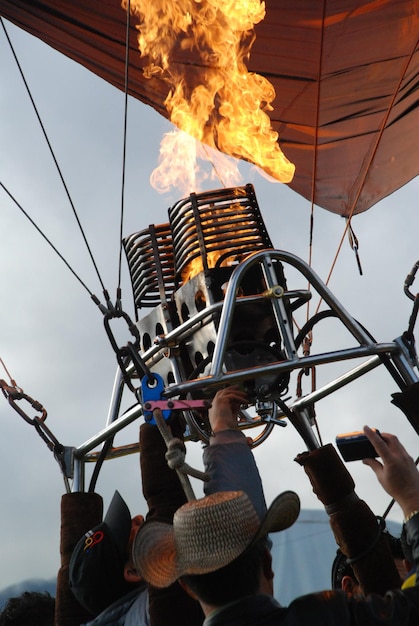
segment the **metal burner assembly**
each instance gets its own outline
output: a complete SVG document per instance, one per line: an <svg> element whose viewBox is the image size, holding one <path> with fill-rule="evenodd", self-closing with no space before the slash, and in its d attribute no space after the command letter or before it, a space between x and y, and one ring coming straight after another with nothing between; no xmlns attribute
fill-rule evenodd
<svg viewBox="0 0 419 626"><path fill-rule="evenodd" d="M253 447L262 444L275 427L292 425L310 451L322 446L317 424L315 408L320 401L379 367L383 367L401 393L393 393L393 403L403 411L414 429L419 434L417 403L419 377L413 330L419 309L419 299L409 289L419 268L419 261L405 280L405 293L414 303L407 331L389 343L378 343L366 329L351 316L306 262L287 251L275 249L266 229L252 185L240 187L191 194L169 209L167 224L152 225L125 238L123 242L129 270L135 307L135 322L123 310L118 302L104 309L104 324L118 360L118 367L105 428L77 448L63 447L59 460L67 481L73 478L73 490L84 490L85 463L96 462L94 478L104 460L138 453L138 442L114 446L114 436L139 418L156 423L163 435L173 410L182 412L185 422L185 439L207 443L211 434L207 410L218 388L234 384L247 391L248 403L238 414L238 427L244 430ZM135 340L119 347L109 327L109 320L123 316ZM135 395L135 404L122 412L122 398L126 388ZM313 295L321 304L321 310L309 316L309 302ZM322 351L313 352L313 328L317 339ZM9 389L2 388L13 404L14 400ZM334 333L328 333L327 322L334 324ZM51 433L42 431L48 443Z"/></svg>
<svg viewBox="0 0 419 626"><path fill-rule="evenodd" d="M254 439L254 446L264 441L276 424L285 425L285 418L292 422L311 450L319 445L313 430L314 403L384 362L400 388L417 381L417 361L409 347L398 341L388 344L377 344L362 326L351 317L307 264L288 252L275 250L264 223L252 185L195 194L179 201L168 210L168 223L150 227L127 238L123 241L131 277L140 343L139 356L150 375L158 375L164 388L163 396L168 399L209 399L221 385L240 384L248 393L250 408L241 412L240 423L241 428L262 427ZM363 358L365 362L324 386L290 401L289 383L292 373L313 375L319 365ZM351 346L315 355L307 347L307 338L316 322L326 317L335 317L346 330ZM210 433L205 410L184 411L190 438L208 440ZM309 319L300 329L295 322L295 312L311 298L315 290L327 309ZM285 273L287 267L304 280L310 289L288 289Z"/></svg>

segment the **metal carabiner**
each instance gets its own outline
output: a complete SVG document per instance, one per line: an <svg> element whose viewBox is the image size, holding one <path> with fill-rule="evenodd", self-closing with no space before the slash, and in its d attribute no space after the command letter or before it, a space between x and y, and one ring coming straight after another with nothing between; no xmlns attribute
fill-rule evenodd
<svg viewBox="0 0 419 626"><path fill-rule="evenodd" d="M415 279L416 272L418 271L419 267L419 261L417 261L408 275L405 280L404 287L404 292L411 300L415 300L417 296L412 293L409 289L409 288L413 283Z"/></svg>
<svg viewBox="0 0 419 626"><path fill-rule="evenodd" d="M3 394L14 409L26 422L35 426L36 418L31 418L15 403L19 400L25 400L37 411L41 413L41 417L37 418L41 422L45 422L48 413L41 403L28 396L21 388L9 386L4 380L0 380L0 384Z"/></svg>
<svg viewBox="0 0 419 626"><path fill-rule="evenodd" d="M118 307L108 311L104 316L104 323L105 329L111 344L115 352L118 353L119 347L111 330L109 323L110 319L117 319L122 318L126 321L129 330L135 339L135 346L139 345L140 339L139 331L137 327L132 321L129 315L122 310Z"/></svg>
<svg viewBox="0 0 419 626"><path fill-rule="evenodd" d="M311 373L311 390L312 392L316 390L316 370L314 365L309 368L304 368L299 371L297 378L297 385L296 394L298 398L302 398L302 378L304 375L307 376Z"/></svg>
<svg viewBox="0 0 419 626"><path fill-rule="evenodd" d="M137 394L138 390L133 386L127 367L128 363L131 361L140 379L145 375L152 381L153 379L153 374L139 354L140 342L140 334L138 328L132 321L129 315L122 310L119 303L116 307L108 308L104 316L104 326L112 347L116 355L119 366L126 384L133 393ZM136 340L133 342L128 341L125 347L119 347L116 341L109 324L110 320L116 318L123 318L126 322L130 332Z"/></svg>
<svg viewBox="0 0 419 626"><path fill-rule="evenodd" d="M311 371L311 392L314 392L316 389L316 369L314 365L309 368L304 368L299 371L297 378L297 385L296 394L298 398L301 398L303 394L302 389L302 379L304 375L308 377ZM316 420L316 414L314 401L307 406L308 416L313 426Z"/></svg>

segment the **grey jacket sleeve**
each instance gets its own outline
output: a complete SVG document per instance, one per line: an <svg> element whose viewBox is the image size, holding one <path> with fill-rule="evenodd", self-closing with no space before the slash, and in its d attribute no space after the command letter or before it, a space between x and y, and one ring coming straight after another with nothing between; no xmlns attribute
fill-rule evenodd
<svg viewBox="0 0 419 626"><path fill-rule="evenodd" d="M252 452L243 433L233 429L219 432L211 438L210 445L204 449L203 458L206 472L210 474L210 480L204 484L204 490L206 495L221 491L242 490L249 496L261 520L266 512L266 504L259 472Z"/></svg>

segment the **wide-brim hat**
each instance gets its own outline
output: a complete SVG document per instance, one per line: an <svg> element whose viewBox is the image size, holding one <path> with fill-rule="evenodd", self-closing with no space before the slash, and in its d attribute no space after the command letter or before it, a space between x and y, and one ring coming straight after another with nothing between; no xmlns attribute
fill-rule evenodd
<svg viewBox="0 0 419 626"><path fill-rule="evenodd" d="M192 574L200 575L214 571L227 565L262 538L270 533L284 530L290 527L298 517L300 509L300 501L298 495L290 490L279 495L272 503L261 522L249 497L242 490L216 493L203 498L186 503L175 513L172 524L154 521L146 522L138 532L133 545L133 559L138 573L148 582L156 587L167 587L183 575Z"/></svg>

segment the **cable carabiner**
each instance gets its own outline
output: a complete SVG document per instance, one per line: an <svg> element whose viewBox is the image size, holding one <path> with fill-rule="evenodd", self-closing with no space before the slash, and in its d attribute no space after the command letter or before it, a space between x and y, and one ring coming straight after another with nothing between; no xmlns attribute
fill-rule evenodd
<svg viewBox="0 0 419 626"><path fill-rule="evenodd" d="M413 283L415 279L416 272L418 271L419 267L419 261L417 261L408 275L405 280L404 287L404 292L411 300L415 300L417 296L418 295L415 296L409 289L409 288Z"/></svg>
<svg viewBox="0 0 419 626"><path fill-rule="evenodd" d="M126 322L129 330L131 334L135 339L135 343L136 347L139 347L140 337L139 331L136 325L132 321L129 315L119 308L114 308L113 310L109 310L104 316L104 323L105 329L111 344L116 354L120 350L118 345L112 332L109 323L111 319L123 318Z"/></svg>
<svg viewBox="0 0 419 626"><path fill-rule="evenodd" d="M3 393L12 408L23 418L25 422L33 426L38 434L53 454L55 459L59 465L63 475L67 492L70 491L67 475L67 470L65 456L65 448L52 433L45 423L47 416L47 412L40 402L36 401L27 394L11 379L12 385L9 385L5 380L1 379L0 386ZM20 400L26 400L40 415L32 418L16 403Z"/></svg>
<svg viewBox="0 0 419 626"><path fill-rule="evenodd" d="M413 305L412 312L410 316L407 330L403 334L401 338L409 353L410 357L413 362L417 362L417 357L415 345L414 329L419 312L419 292L415 295L411 292L409 288L414 282L416 273L419 268L419 262L418 260L405 280L404 287L404 292L407 296L407 297L413 301Z"/></svg>
<svg viewBox="0 0 419 626"><path fill-rule="evenodd" d="M302 391L302 380L303 376L309 376L311 371L311 392L314 392L316 389L316 369L314 365L309 368L302 368L299 372L297 376L297 383L296 394L297 398L301 398L303 394Z"/></svg>
<svg viewBox="0 0 419 626"><path fill-rule="evenodd" d="M14 410L29 424L34 425L37 421L44 422L47 416L47 411L42 405L42 404L35 400L25 393L24 393L22 389L16 386L10 386L2 379L0 382L0 386L4 395ZM25 411L19 407L15 402L19 400L25 400L37 411L42 414L40 418L30 418Z"/></svg>
<svg viewBox="0 0 419 626"><path fill-rule="evenodd" d="M315 366L312 366L308 368L302 368L299 372L297 378L297 383L296 394L297 398L301 398L303 396L302 385L302 380L303 376L309 376L311 372L311 392L313 393L316 389L316 370ZM311 421L312 425L316 423L316 414L314 401L307 406L308 415ZM320 432L319 435L320 438Z"/></svg>
<svg viewBox="0 0 419 626"><path fill-rule="evenodd" d="M112 347L116 355L119 366L125 382L128 387L133 393L137 395L138 391L131 382L131 377L127 368L130 361L133 365L140 380L145 374L151 382L154 380L154 376L145 362L139 355L140 341L140 334L138 328L127 313L123 311L119 298L115 306L112 305L108 299L107 303L109 308L100 307L104 315L104 326ZM126 322L131 334L136 341L133 342L128 341L125 347L119 347L110 326L110 319L123 318Z"/></svg>

